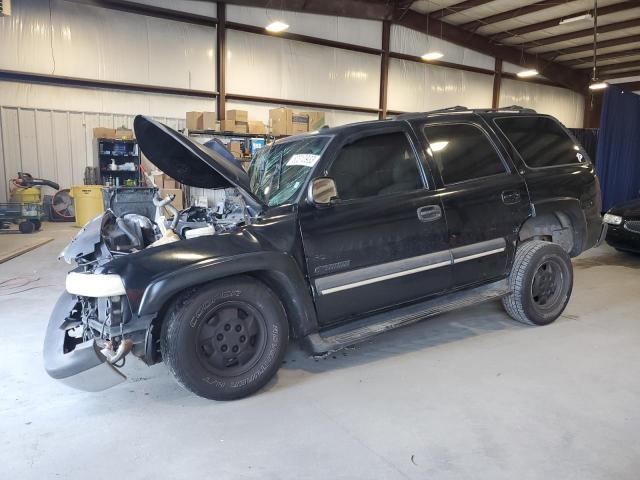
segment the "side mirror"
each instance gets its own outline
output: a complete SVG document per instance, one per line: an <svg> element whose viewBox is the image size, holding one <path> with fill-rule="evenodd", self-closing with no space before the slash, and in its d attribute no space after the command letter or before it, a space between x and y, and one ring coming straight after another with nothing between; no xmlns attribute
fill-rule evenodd
<svg viewBox="0 0 640 480"><path fill-rule="evenodd" d="M309 186L307 198L310 203L318 207L325 207L331 205L332 201L338 198L337 188L333 179L328 177L319 177L312 180Z"/></svg>

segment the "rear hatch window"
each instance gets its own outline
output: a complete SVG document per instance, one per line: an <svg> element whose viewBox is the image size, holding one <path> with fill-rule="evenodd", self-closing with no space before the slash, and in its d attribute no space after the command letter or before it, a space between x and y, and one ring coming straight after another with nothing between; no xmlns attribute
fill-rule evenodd
<svg viewBox="0 0 640 480"><path fill-rule="evenodd" d="M514 117L503 117L494 119L495 124L506 136L528 167L535 168L548 167L573 164L586 162L588 159L583 149L569 134L558 121L552 118L535 116Z"/></svg>

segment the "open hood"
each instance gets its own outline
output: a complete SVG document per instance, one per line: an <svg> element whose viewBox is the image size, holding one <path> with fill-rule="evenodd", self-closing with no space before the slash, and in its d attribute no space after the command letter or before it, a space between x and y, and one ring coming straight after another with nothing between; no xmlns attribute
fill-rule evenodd
<svg viewBox="0 0 640 480"><path fill-rule="evenodd" d="M236 187L257 206L263 203L251 193L249 177L244 170L222 154L205 147L170 128L146 116L139 115L134 118L134 129L136 138L141 151L150 161L165 173L179 182L189 186L210 189Z"/></svg>

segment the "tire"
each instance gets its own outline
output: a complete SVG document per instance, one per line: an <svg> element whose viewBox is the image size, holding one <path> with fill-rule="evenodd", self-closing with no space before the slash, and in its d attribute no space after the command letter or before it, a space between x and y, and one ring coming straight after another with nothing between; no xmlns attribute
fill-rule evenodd
<svg viewBox="0 0 640 480"><path fill-rule="evenodd" d="M276 295L262 283L249 277L242 276L218 281L184 292L177 297L168 311L163 324L161 339L161 351L164 362L180 384L197 395L214 400L230 400L245 397L259 390L273 377L281 364L287 347L289 330L285 310Z"/></svg>
<svg viewBox="0 0 640 480"><path fill-rule="evenodd" d="M570 297L573 284L573 272L570 257L564 249L556 244L539 240L530 240L518 246L509 279L509 283L512 293L502 298L502 303L506 311L514 320L531 325L547 325L553 322L562 314Z"/></svg>
<svg viewBox="0 0 640 480"><path fill-rule="evenodd" d="M31 220L31 221L34 225L36 231L38 231L41 229L42 223L40 220L34 219L36 220Z"/></svg>
<svg viewBox="0 0 640 480"><path fill-rule="evenodd" d="M36 228L35 224L28 220L27 221L21 222L18 227L20 232L24 234L28 234L33 233L36 229Z"/></svg>

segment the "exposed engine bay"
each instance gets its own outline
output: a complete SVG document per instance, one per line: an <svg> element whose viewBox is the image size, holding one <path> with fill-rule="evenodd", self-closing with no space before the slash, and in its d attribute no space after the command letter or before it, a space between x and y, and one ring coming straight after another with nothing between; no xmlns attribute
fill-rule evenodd
<svg viewBox="0 0 640 480"><path fill-rule="evenodd" d="M85 283L90 279L87 275L118 256L128 255L164 244L186 240L197 237L232 232L239 226L251 221L252 215L243 198L236 189L229 188L215 196L221 199L214 208L209 207L193 206L180 211L172 206L173 196L162 198L156 193L153 199L156 212L154 219L135 213L124 213L118 216L110 209L87 224L60 255L69 263L75 262L79 267L67 277L67 290L72 294L74 289L69 280L80 274ZM86 342L93 342L110 365L121 366L126 355L132 351L134 355L141 357L145 339L132 323L132 312L123 289L107 295L76 295L75 304L67 319L67 335L65 339L65 349L69 351ZM98 275L94 278L106 278L110 275ZM102 285L102 289L109 287Z"/></svg>
<svg viewBox="0 0 640 480"><path fill-rule="evenodd" d="M224 189L224 198L214 207L191 206L179 212L172 205L173 198L169 197L162 199L157 193L153 201L156 208L156 216L152 219L136 213L127 213L117 216L110 209L100 217L99 234L102 245L98 246L98 238L88 239L85 230L91 230L93 225L89 224L76 237L62 254L67 262L75 261L80 264L93 264L103 259L109 259L118 255L134 253L143 249L182 240L232 231L239 226L251 222L252 213L236 189ZM84 248L80 244L88 241L95 243ZM94 225L93 230L97 229L98 225Z"/></svg>

